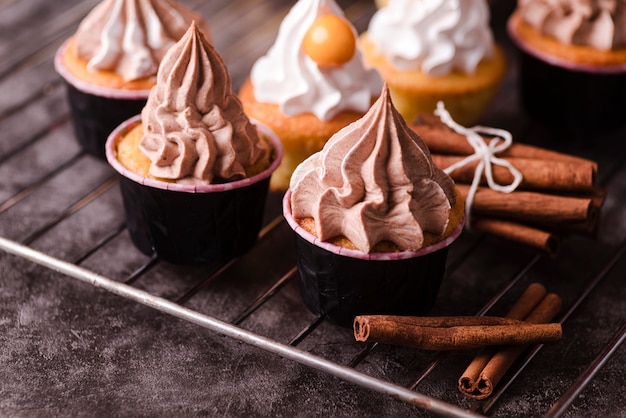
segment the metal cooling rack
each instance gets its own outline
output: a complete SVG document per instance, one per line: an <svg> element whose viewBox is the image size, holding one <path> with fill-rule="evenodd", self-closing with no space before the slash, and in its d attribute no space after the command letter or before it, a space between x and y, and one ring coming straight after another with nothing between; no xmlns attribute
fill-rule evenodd
<svg viewBox="0 0 626 418"><path fill-rule="evenodd" d="M0 249L67 276L167 314L357 385L389 396L422 410L445 416L463 417L484 416L492 412L498 403L506 403L507 392L542 352L543 346L530 347L487 400L473 403L468 407L451 403L420 391L423 383L449 361L449 352L433 353L431 360L417 370L410 370L411 378L408 384L382 379L358 370L364 361L377 362L372 354L381 348L377 343L360 346L360 351L347 362L334 361L299 348L325 320L320 317L314 318L286 342L278 341L241 327L243 322L278 295L285 286L297 278L296 266L291 267L283 274L268 281L269 285L231 321L227 322L185 306L213 283L227 279L229 268L239 259L215 268L209 276L200 278L187 290L167 299L140 289L136 286L138 279L161 266L158 257L149 258L122 280L114 280L81 266L126 231L122 219L71 261L65 261L33 247L51 231L117 186L115 176L105 176L99 184L59 210L53 218L16 239L0 237ZM75 28L78 22L97 0L68 2L56 12L49 13L44 0L30 0L19 2L0 2L0 10L13 14L18 21L35 22L38 27L15 26L15 38L0 40L0 89L0 126L6 135L16 135L1 142L5 145L0 152L0 169L14 169L22 154L36 147L46 137L69 126L67 109L57 105L62 85L52 70L51 58L56 48ZM185 1L209 18L215 33L215 45L221 50L233 76L233 84L240 86L257 54L269 46L281 17L290 6L290 2L217 1L209 2ZM626 336L625 318L621 318L621 326L612 331L614 336L602 344L589 363L582 365L580 374L567 385L552 388L560 396L542 413L551 418L573 413L571 407L585 389L592 386L598 374L622 345ZM42 189L53 178L64 174L74 165L85 161L85 155L71 150L67 159L59 158L55 166L31 175L39 167L26 161L18 167L28 174L28 181L4 192L0 205L0 217L27 203L29 197ZM623 263L626 250L626 237L620 237L617 244L605 246L613 253L604 261L594 264L595 271L573 284L574 289L558 321L567 326L575 314L607 277L615 274L615 269ZM485 315L510 298L517 287L530 275L545 276L538 264L551 263L542 255L529 253L516 272L505 278L499 278L500 287L487 297L487 302L474 314ZM602 179L604 185L617 184L618 195L626 176L623 149L617 139L607 152L599 155L585 148L581 153L608 163ZM471 268L465 265L483 241L479 236L475 241L461 248L449 264L446 276L448 281ZM357 27L362 30L373 10L370 1L341 1L341 5ZM11 121L19 111L36 121L40 111L47 114L47 119L33 124L32 130L14 126ZM260 242L273 234L284 221L277 212L260 233ZM495 17L502 19L509 7L503 2L492 2ZM509 114L511 97L507 93L496 107L502 107L503 120ZM10 231L15 218L5 216L2 225ZM612 220L624 219L623 210L613 209ZM614 208L626 204L624 196L615 196ZM526 139L536 132L525 128ZM250 33L246 27L258 27L258 31ZM512 80L508 80L506 88L513 89ZM480 265L488 272L490 265ZM593 246L586 240L582 245Z"/></svg>
<svg viewBox="0 0 626 418"><path fill-rule="evenodd" d="M421 382L429 376L446 357L446 352L436 353L430 363L406 387L359 372L357 366L376 348L377 343L369 344L347 364L343 365L312 354L297 347L324 319L318 316L286 344L268 338L242 328L237 325L274 296L280 288L295 277L297 270L295 266L277 280L251 304L242 311L232 323L223 321L184 306L199 290L220 277L235 260L221 266L209 277L200 281L176 300L169 300L136 288L131 285L142 275L159 264L158 257L154 256L121 282L116 281L82 267L78 264L123 231L124 224L90 248L74 262L67 262L31 248L27 245L117 184L113 177L70 206L57 217L30 235L20 243L0 237L0 249L21 257L70 277L162 312L251 345L363 387L395 398L423 409L443 416L460 417L484 416L501 397L512 382L541 350L543 345L533 346L500 383L491 397L484 401L474 403L469 410L421 393L416 390ZM552 406L545 416L557 417L562 415L624 341L626 337L626 322L586 369ZM558 319L562 325L626 253L626 243L622 243L611 258L596 275L590 278L578 296ZM542 255L536 255L490 299L476 315L484 315L525 276ZM34 191L39 185L33 185L2 206L3 211L22 200L17 196L24 196ZM284 219L278 215L259 234L260 241Z"/></svg>

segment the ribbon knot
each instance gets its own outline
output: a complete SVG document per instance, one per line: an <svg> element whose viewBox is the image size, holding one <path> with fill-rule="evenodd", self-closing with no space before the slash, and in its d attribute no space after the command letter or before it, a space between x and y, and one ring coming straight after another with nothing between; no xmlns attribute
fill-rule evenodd
<svg viewBox="0 0 626 418"><path fill-rule="evenodd" d="M455 122L445 108L443 102L439 101L435 113L441 120L445 124L456 132L466 137L468 142L474 148L474 153L442 170L448 174L457 169L473 162L478 161L467 197L465 211L467 223L469 227L471 209L480 181L484 173L488 186L493 190L505 193L510 193L518 187L523 178L522 173L509 162L495 155L509 148L513 142L511 133L501 129L479 126L468 128L462 126ZM513 181L508 185L500 185L493 179L493 165L497 165L507 168L513 177ZM488 143L482 138L481 133L494 137Z"/></svg>

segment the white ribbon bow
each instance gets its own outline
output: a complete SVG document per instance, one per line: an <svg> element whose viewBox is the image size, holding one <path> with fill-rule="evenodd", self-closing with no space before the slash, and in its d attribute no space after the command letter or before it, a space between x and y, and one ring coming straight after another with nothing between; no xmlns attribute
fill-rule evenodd
<svg viewBox="0 0 626 418"><path fill-rule="evenodd" d="M512 143L512 135L506 130L480 126L475 126L471 128L466 128L456 123L445 108L443 102L439 101L435 113L441 120L445 124L456 132L465 136L475 152L462 160L447 167L444 171L448 174L459 168L478 160L473 179L466 200L465 212L467 224L469 228L471 208L484 171L488 186L493 190L505 193L510 193L518 187L523 178L521 172L509 162L494 155L510 147ZM510 185L500 185L493 180L492 164L503 166L508 169L514 178ZM481 134L495 136L487 144L483 139Z"/></svg>

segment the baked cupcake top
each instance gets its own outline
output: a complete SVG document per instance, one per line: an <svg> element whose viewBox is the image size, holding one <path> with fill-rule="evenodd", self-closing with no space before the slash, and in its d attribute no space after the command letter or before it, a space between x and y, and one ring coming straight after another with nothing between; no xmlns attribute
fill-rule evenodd
<svg viewBox="0 0 626 418"><path fill-rule="evenodd" d="M479 62L484 58L491 58L494 53L494 40L489 24L489 11L486 0L392 0L386 6L379 9L373 16L368 27L367 36L375 45L378 51L398 70L413 70L418 69L429 76L441 76L457 71L467 74L473 74Z"/></svg>
<svg viewBox="0 0 626 418"><path fill-rule="evenodd" d="M393 107L388 89L385 85L381 95L366 114L356 122L342 129L331 138L320 152L314 154L298 166L291 179L291 209L295 219L314 218L317 237L323 241L344 235L359 250L368 253L378 242L389 241L404 250L417 250L423 246L425 232L439 236L444 234L448 225L451 208L456 202L455 187L450 177L433 164L427 146L406 124L403 118Z"/></svg>
<svg viewBox="0 0 626 418"><path fill-rule="evenodd" d="M201 16L172 0L104 0L91 11L80 24L75 36L75 45L77 57L87 62L87 68L92 71L111 71L118 74L126 81L149 77L156 74L160 62L169 48L184 34L193 20L203 26L203 30L208 37L209 32L202 22Z"/></svg>
<svg viewBox="0 0 626 418"><path fill-rule="evenodd" d="M626 48L626 1L622 0L519 0L517 10L524 22L543 35L551 37L565 44L588 46L601 51L607 51Z"/></svg>
<svg viewBox="0 0 626 418"><path fill-rule="evenodd" d="M277 104L282 112L289 116L305 113L313 113L320 120L327 121L344 111L366 112L374 98L380 93L382 82L378 73L374 70L366 70L363 65L360 52L356 47L356 30L345 18L343 12L334 0L299 0L291 9L281 23L274 45L253 65L250 76L256 100L260 102ZM318 62L311 57L311 51L306 51L303 45L305 38L312 37L314 48L317 41L318 51L337 46L337 32L342 34L351 33L352 43L349 42L350 35L341 46L347 49L343 59L337 62ZM325 18L332 23L325 26ZM314 35L310 30L319 32Z"/></svg>
<svg viewBox="0 0 626 418"><path fill-rule="evenodd" d="M147 103L142 112L144 135L139 145L140 149L151 161L149 172L152 176L185 184L202 184L235 180L246 177L246 168L255 165L266 153L256 129L244 113L240 102L231 89L231 79L223 60L205 38L196 24L192 24L182 38L167 52L159 68L156 86L151 90Z"/></svg>

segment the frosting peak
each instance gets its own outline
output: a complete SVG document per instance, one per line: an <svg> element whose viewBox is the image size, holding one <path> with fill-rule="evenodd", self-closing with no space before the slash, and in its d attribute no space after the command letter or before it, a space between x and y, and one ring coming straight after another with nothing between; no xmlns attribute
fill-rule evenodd
<svg viewBox="0 0 626 418"><path fill-rule="evenodd" d="M158 73L156 86L151 90L147 103L142 112L142 120L145 132L139 147L151 161L150 174L156 177L173 180L183 183L202 184L246 177L245 168L253 165L264 156L264 150L259 143L259 134L243 112L241 104L231 90L231 80L225 64L194 23L185 34L168 52L161 63Z"/></svg>
<svg viewBox="0 0 626 418"><path fill-rule="evenodd" d="M553 37L565 44L589 46L599 50L608 51L614 49L626 48L626 1L621 0L519 0L518 7L523 20L544 35Z"/></svg>
<svg viewBox="0 0 626 418"><path fill-rule="evenodd" d="M256 61L251 70L251 78L256 99L261 102L278 104L282 112L289 116L305 113L314 113L321 121L327 121L343 111L355 111L363 114L369 107L373 98L379 94L382 84L379 74L374 70L366 70L363 65L360 51L356 50L351 59L340 65L326 67L320 66L306 54L302 44L308 31L318 18L331 14L344 17L343 12L334 0L298 0L281 23L274 45L268 50L267 54ZM356 40L356 30L350 25Z"/></svg>
<svg viewBox="0 0 626 418"><path fill-rule="evenodd" d="M489 10L485 0L390 0L386 6L379 9L371 19L367 33L381 54L385 56L397 70L419 70L431 76L439 76L458 71L468 74L473 74L479 62L484 58L493 57L494 43L489 24Z"/></svg>
<svg viewBox="0 0 626 418"><path fill-rule="evenodd" d="M433 164L428 149L421 139L407 126L403 118L392 105L386 85L381 95L364 117L341 130L332 137L320 152L314 154L298 166L290 181L292 212L296 219L314 218L318 238L325 240L344 235L361 251L370 252L375 245L382 241L389 241L406 250L417 250L423 246L424 231L438 236L443 234L447 226L451 207L455 201L454 185L450 177Z"/></svg>
<svg viewBox="0 0 626 418"><path fill-rule="evenodd" d="M104 0L93 9L81 23L76 34L76 49L78 57L88 62L88 68L93 71L98 70L114 71L128 81L155 75L161 60L167 51L186 31L192 21L202 22L202 18L174 0ZM203 28L207 37L209 29Z"/></svg>

